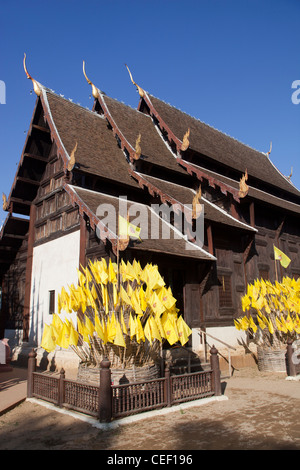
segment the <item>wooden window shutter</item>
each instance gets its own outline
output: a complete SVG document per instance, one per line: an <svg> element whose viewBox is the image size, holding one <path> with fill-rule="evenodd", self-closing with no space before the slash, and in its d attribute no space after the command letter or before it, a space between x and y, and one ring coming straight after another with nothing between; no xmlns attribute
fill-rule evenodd
<svg viewBox="0 0 300 470"><path fill-rule="evenodd" d="M185 284L184 291L184 318L187 324L192 328L199 328L201 320L200 311L201 296L200 291L199 284Z"/></svg>
<svg viewBox="0 0 300 470"><path fill-rule="evenodd" d="M49 314L51 315L55 313L55 290L50 290L49 293Z"/></svg>

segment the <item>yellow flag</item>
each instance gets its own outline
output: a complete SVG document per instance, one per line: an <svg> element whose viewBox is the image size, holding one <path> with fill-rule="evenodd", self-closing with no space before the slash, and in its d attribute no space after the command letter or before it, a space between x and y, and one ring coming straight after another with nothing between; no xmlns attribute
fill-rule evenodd
<svg viewBox="0 0 300 470"><path fill-rule="evenodd" d="M152 315L149 317L150 321L151 335L153 339L157 339L158 341L162 342L162 338L160 333L159 328L154 317Z"/></svg>
<svg viewBox="0 0 300 470"><path fill-rule="evenodd" d="M130 312L129 322L130 336L131 340L136 333L136 324L134 319L131 314Z"/></svg>
<svg viewBox="0 0 300 470"><path fill-rule="evenodd" d="M75 329L72 323L70 323L70 329L69 344L72 345L77 346L78 342L78 333Z"/></svg>
<svg viewBox="0 0 300 470"><path fill-rule="evenodd" d="M120 298L121 298L123 302L132 307L132 304L130 299L128 295L122 285L120 287Z"/></svg>
<svg viewBox="0 0 300 470"><path fill-rule="evenodd" d="M116 331L114 339L114 344L119 346L124 347L126 346L122 331L120 323L117 320L116 322Z"/></svg>
<svg viewBox="0 0 300 470"><path fill-rule="evenodd" d="M95 314L95 330L98 337L103 341L105 341L105 336L102 325L101 324L100 320L97 314Z"/></svg>
<svg viewBox="0 0 300 470"><path fill-rule="evenodd" d="M141 240L140 238L140 234L141 228L134 225L127 221L126 219L119 215L119 236L123 238L125 238L128 236L137 239Z"/></svg>
<svg viewBox="0 0 300 470"><path fill-rule="evenodd" d="M192 330L191 330L183 319L182 316L180 316L177 321L177 328L178 332L179 340L182 346L188 342L189 338L189 336L192 332Z"/></svg>
<svg viewBox="0 0 300 470"><path fill-rule="evenodd" d="M141 340L144 341L145 341L145 337L143 328L139 317L137 317L135 318L136 328L136 339L139 344Z"/></svg>
<svg viewBox="0 0 300 470"><path fill-rule="evenodd" d="M140 304L140 299L139 294L137 290L136 288L136 290L132 292L131 301L133 307L136 314L141 315L143 315L143 311Z"/></svg>
<svg viewBox="0 0 300 470"><path fill-rule="evenodd" d="M149 318L148 318L145 325L144 330L145 337L146 337L150 344L152 344L152 337L150 323Z"/></svg>
<svg viewBox="0 0 300 470"><path fill-rule="evenodd" d="M166 338L170 345L172 345L179 340L179 338L177 328L171 316L170 315L166 315L162 317L162 322L163 326L166 336Z"/></svg>
<svg viewBox="0 0 300 470"><path fill-rule="evenodd" d="M69 347L70 341L70 325L67 325L67 323L63 323L63 326L60 334L58 339L57 340L57 345L65 349L66 349Z"/></svg>
<svg viewBox="0 0 300 470"><path fill-rule="evenodd" d="M121 319L122 329L124 333L125 334L127 335L128 334L127 329L124 318L123 311L121 314Z"/></svg>
<svg viewBox="0 0 300 470"><path fill-rule="evenodd" d="M107 318L107 333L108 341L110 342L114 342L114 339L116 335L116 328L117 324L114 313L113 312L111 319Z"/></svg>
<svg viewBox="0 0 300 470"><path fill-rule="evenodd" d="M158 315L162 314L165 310L165 306L163 304L160 300L156 292L153 292L149 300L148 299L148 303L151 307L154 313Z"/></svg>
<svg viewBox="0 0 300 470"><path fill-rule="evenodd" d="M48 352L50 352L54 350L56 346L56 337L53 338L51 325L45 324L42 339L41 344L40 346Z"/></svg>
<svg viewBox="0 0 300 470"><path fill-rule="evenodd" d="M273 244L274 250L274 252L275 260L279 260L281 265L285 268L287 268L291 261L291 259L280 250L276 247Z"/></svg>

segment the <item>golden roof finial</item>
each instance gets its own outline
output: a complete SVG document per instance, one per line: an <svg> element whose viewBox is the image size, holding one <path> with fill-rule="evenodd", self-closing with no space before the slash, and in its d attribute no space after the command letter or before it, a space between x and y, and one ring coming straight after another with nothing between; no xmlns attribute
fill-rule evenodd
<svg viewBox="0 0 300 470"><path fill-rule="evenodd" d="M182 144L181 146L181 150L183 151L187 150L187 147L188 149L190 142L189 144L190 128L188 128L188 130L185 134L183 138Z"/></svg>
<svg viewBox="0 0 300 470"><path fill-rule="evenodd" d="M287 178L290 180L292 176L293 172L293 167L291 167L291 172L289 176Z"/></svg>
<svg viewBox="0 0 300 470"><path fill-rule="evenodd" d="M200 215L202 211L201 198L202 193L201 189L201 185L199 185L199 187L193 199L192 204L192 217L193 219L197 219Z"/></svg>
<svg viewBox="0 0 300 470"><path fill-rule="evenodd" d="M140 97L144 97L145 92L144 91L133 79L132 75L126 63L125 65L129 73L130 77L130 78L132 82L136 87L140 96Z"/></svg>
<svg viewBox="0 0 300 470"><path fill-rule="evenodd" d="M69 163L68 161L68 166L67 168L70 173L74 167L76 162L75 159L75 155L77 148L78 144L76 140L76 143L71 153Z"/></svg>
<svg viewBox="0 0 300 470"><path fill-rule="evenodd" d="M33 84L34 90L37 96L40 96L42 92L39 86L37 81L31 77L31 76L28 72L26 65L26 53L24 53L23 65L25 73L26 73L27 77L27 78L31 80Z"/></svg>
<svg viewBox="0 0 300 470"><path fill-rule="evenodd" d="M247 179L248 181L248 177L247 168L245 173L240 180L239 185L239 196L240 198L244 198L248 193L249 189L249 187L246 183Z"/></svg>
<svg viewBox="0 0 300 470"><path fill-rule="evenodd" d="M99 98L99 90L97 88L88 78L85 71L85 61L83 61L83 73L88 83L88 84L92 86L92 94L95 99Z"/></svg>
<svg viewBox="0 0 300 470"><path fill-rule="evenodd" d="M270 143L270 148L268 152L266 153L267 157L269 157L272 150L272 140Z"/></svg>
<svg viewBox="0 0 300 470"><path fill-rule="evenodd" d="M3 210L6 211L7 211L8 207L8 204L7 199L5 194L3 192L2 196L3 204Z"/></svg>

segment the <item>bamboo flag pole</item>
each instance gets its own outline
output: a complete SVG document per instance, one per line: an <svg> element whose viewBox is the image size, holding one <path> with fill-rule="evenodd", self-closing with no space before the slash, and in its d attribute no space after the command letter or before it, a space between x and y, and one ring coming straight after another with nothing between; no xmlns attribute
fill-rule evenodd
<svg viewBox="0 0 300 470"><path fill-rule="evenodd" d="M278 283L278 274L277 265L277 261L275 257L274 256L275 270L276 280Z"/></svg>

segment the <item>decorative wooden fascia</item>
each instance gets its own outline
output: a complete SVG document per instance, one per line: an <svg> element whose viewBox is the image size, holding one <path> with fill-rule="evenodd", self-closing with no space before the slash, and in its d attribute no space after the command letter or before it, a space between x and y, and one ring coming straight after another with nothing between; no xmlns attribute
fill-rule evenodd
<svg viewBox="0 0 300 470"><path fill-rule="evenodd" d="M181 150L182 142L172 131L170 128L162 118L153 105L151 100L147 92L145 90L144 92L144 96L140 100L138 106L138 110L140 110L143 99L144 100L148 107L150 112L151 117L155 117L161 130L161 131L165 131L167 134L170 145L173 141L175 143L178 154L181 154Z"/></svg>
<svg viewBox="0 0 300 470"><path fill-rule="evenodd" d="M148 191L151 196L158 196L163 204L169 203L175 207L175 213L178 214L179 209L187 218L188 222L192 222L192 209L191 209L161 190L151 183L145 178L131 169L129 169L129 174L138 182L139 186L143 189L146 187Z"/></svg>
<svg viewBox="0 0 300 470"><path fill-rule="evenodd" d="M239 191L225 183L222 182L216 178L213 177L196 167L192 165L188 162L184 160L177 156L177 162L183 167L184 167L191 176L194 175L201 181L204 179L208 181L208 183L212 188L219 187L220 190L224 195L231 194L234 199L238 202L240 202Z"/></svg>
<svg viewBox="0 0 300 470"><path fill-rule="evenodd" d="M51 141L56 143L57 151L57 156L62 159L64 167L64 171L66 180L70 180L70 174L68 171L68 166L70 159L70 157L63 144L60 137L53 119L47 98L46 91L43 87L42 92L40 97L44 113L44 121L48 124L50 131Z"/></svg>
<svg viewBox="0 0 300 470"><path fill-rule="evenodd" d="M108 239L111 243L114 251L116 249L118 237L115 233L108 229L94 213L84 202L74 190L66 183L62 186L69 196L70 197L70 201L73 207L78 207L79 213L83 219L85 215L88 219L91 227L95 231L98 227L100 234L100 238L105 245Z"/></svg>
<svg viewBox="0 0 300 470"><path fill-rule="evenodd" d="M132 162L135 160L136 150L128 141L123 134L119 128L116 122L113 118L111 114L105 101L105 97L104 96L101 92L102 91L98 89L99 95L97 99L99 104L103 110L104 116L105 117L112 128L115 137L116 136L120 140L121 148L123 151L125 148L129 155L130 161ZM94 108L95 110L95 106L94 104Z"/></svg>

